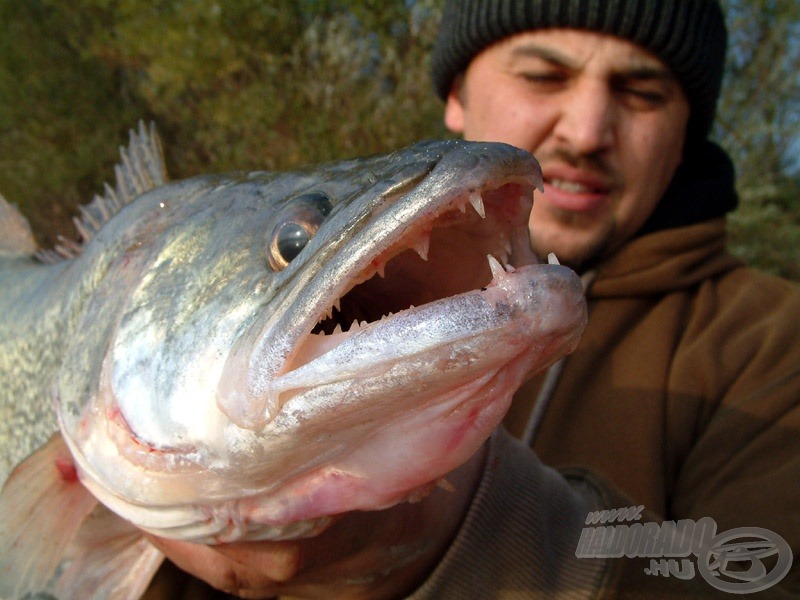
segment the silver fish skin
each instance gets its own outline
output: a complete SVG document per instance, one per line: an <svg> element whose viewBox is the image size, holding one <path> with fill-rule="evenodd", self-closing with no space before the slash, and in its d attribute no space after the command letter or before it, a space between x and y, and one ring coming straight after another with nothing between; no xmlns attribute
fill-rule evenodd
<svg viewBox="0 0 800 600"><path fill-rule="evenodd" d="M76 256L45 265L20 244L0 246L0 481L54 433L63 435L77 479L103 504L140 529L162 536L208 543L314 535L326 527L333 515L353 510L375 510L418 497L475 451L502 419L513 393L526 378L574 349L587 319L580 279L566 267L538 263L528 247L527 224L533 190L541 185L540 167L531 155L506 145L447 141L421 143L388 155L343 161L289 173L257 172L202 176L127 193L136 198L106 215Z"/></svg>

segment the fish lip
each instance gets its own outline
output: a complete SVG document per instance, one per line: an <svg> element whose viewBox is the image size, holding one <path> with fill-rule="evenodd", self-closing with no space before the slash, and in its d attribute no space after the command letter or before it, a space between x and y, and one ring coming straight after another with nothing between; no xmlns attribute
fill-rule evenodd
<svg viewBox="0 0 800 600"><path fill-rule="evenodd" d="M538 261L530 250L527 238L527 224L534 189L541 188L541 168L530 153L503 144L460 142L454 151L445 154L427 176L411 191L384 207L311 277L302 297L283 309L280 320L266 324L258 323L241 337L228 362L217 393L218 406L236 426L259 431L277 415L281 407L269 394L270 382L296 366L295 359L302 345L331 311L333 306L359 285L374 280L380 262L391 264L409 250L415 251L419 238L437 230L454 231L462 227L492 225L496 230L487 229L486 240L495 240L501 228L515 232L510 241L516 254L515 263L519 265ZM492 278L485 258L488 253L503 254L503 248L493 248L480 253L480 264L471 265L485 270L485 284ZM453 291L453 294L481 287L477 282L470 288ZM476 201L476 196L484 198L483 209ZM383 314L375 314L371 320L378 320Z"/></svg>

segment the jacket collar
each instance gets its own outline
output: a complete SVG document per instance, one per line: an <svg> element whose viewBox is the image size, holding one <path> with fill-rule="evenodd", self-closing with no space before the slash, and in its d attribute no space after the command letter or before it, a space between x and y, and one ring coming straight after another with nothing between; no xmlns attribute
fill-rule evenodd
<svg viewBox="0 0 800 600"><path fill-rule="evenodd" d="M721 217L695 224L656 232L635 238L608 257L596 267L596 278L587 295L590 298L659 295L692 287L702 281L741 266L741 262L726 252L726 219Z"/></svg>

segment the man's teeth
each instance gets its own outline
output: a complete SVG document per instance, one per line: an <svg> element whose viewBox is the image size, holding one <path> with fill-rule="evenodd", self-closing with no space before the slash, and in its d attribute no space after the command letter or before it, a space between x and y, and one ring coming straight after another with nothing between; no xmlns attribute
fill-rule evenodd
<svg viewBox="0 0 800 600"><path fill-rule="evenodd" d="M552 179L548 181L551 186L564 191L574 193L589 193L595 190L589 186L573 181L558 179Z"/></svg>

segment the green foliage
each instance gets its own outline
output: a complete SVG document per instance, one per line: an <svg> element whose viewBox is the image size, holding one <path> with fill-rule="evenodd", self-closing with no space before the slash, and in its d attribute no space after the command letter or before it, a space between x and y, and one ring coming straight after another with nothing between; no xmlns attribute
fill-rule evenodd
<svg viewBox="0 0 800 600"><path fill-rule="evenodd" d="M285 169L303 164L390 150L423 138L445 137L441 102L434 96L427 73L442 0L146 0L0 0L0 21L5 25L0 41L0 191L29 217L42 245L52 245L56 234L75 235L68 218L110 179L118 148L139 119L154 120L165 140L169 170L174 179L205 172L247 169ZM732 249L751 264L799 280L797 251L800 232L797 196L800 83L800 5L794 0L722 0L729 12L732 51L715 135L732 154L737 166L742 207L731 219Z"/></svg>
<svg viewBox="0 0 800 600"><path fill-rule="evenodd" d="M763 190L767 184L780 187L782 180L800 168L800 163L790 147L797 144L800 131L800 46L797 42L800 31L800 4L795 0L725 0L730 33L730 40L724 92L719 107L716 132L737 163L739 183L745 195L751 195L750 189Z"/></svg>
<svg viewBox="0 0 800 600"><path fill-rule="evenodd" d="M761 202L751 201L743 202L741 207L730 217L730 249L748 264L758 264L763 270L800 282L800 204L797 199L800 195L800 183L787 183L782 190L772 190L768 199Z"/></svg>
<svg viewBox="0 0 800 600"><path fill-rule="evenodd" d="M730 41L725 86L718 113L716 135L735 160L737 171L737 185L741 201L740 209L730 218L731 250L749 264L755 265L767 271L800 281L800 177L800 162L797 158L797 149L800 142L800 45L797 41L800 30L800 4L795 0L724 0L730 32Z"/></svg>
<svg viewBox="0 0 800 600"><path fill-rule="evenodd" d="M142 2L138 0L77 0L68 4L52 0L0 0L0 17L10 31L0 41L0 156L7 157L0 164L0 190L30 217L43 245L52 243L55 233L72 234L64 221L108 179L127 130L141 118L155 121L165 141L169 170L174 179L203 172L248 169L285 169L303 164L391 150L421 138L444 136L440 103L432 94L428 76L428 58L438 20L438 2L327 0L291 0L219 2L204 0Z"/></svg>
<svg viewBox="0 0 800 600"><path fill-rule="evenodd" d="M87 56L66 37L63 16L47 2L2 0L0 4L0 22L5 23L4 34L0 38L0 167L0 188L9 200L18 202L38 228L65 216L69 207L91 198L99 170L110 171L121 136L120 121L134 122L140 112L120 95L119 73L101 60ZM76 31L83 24L75 24Z"/></svg>

